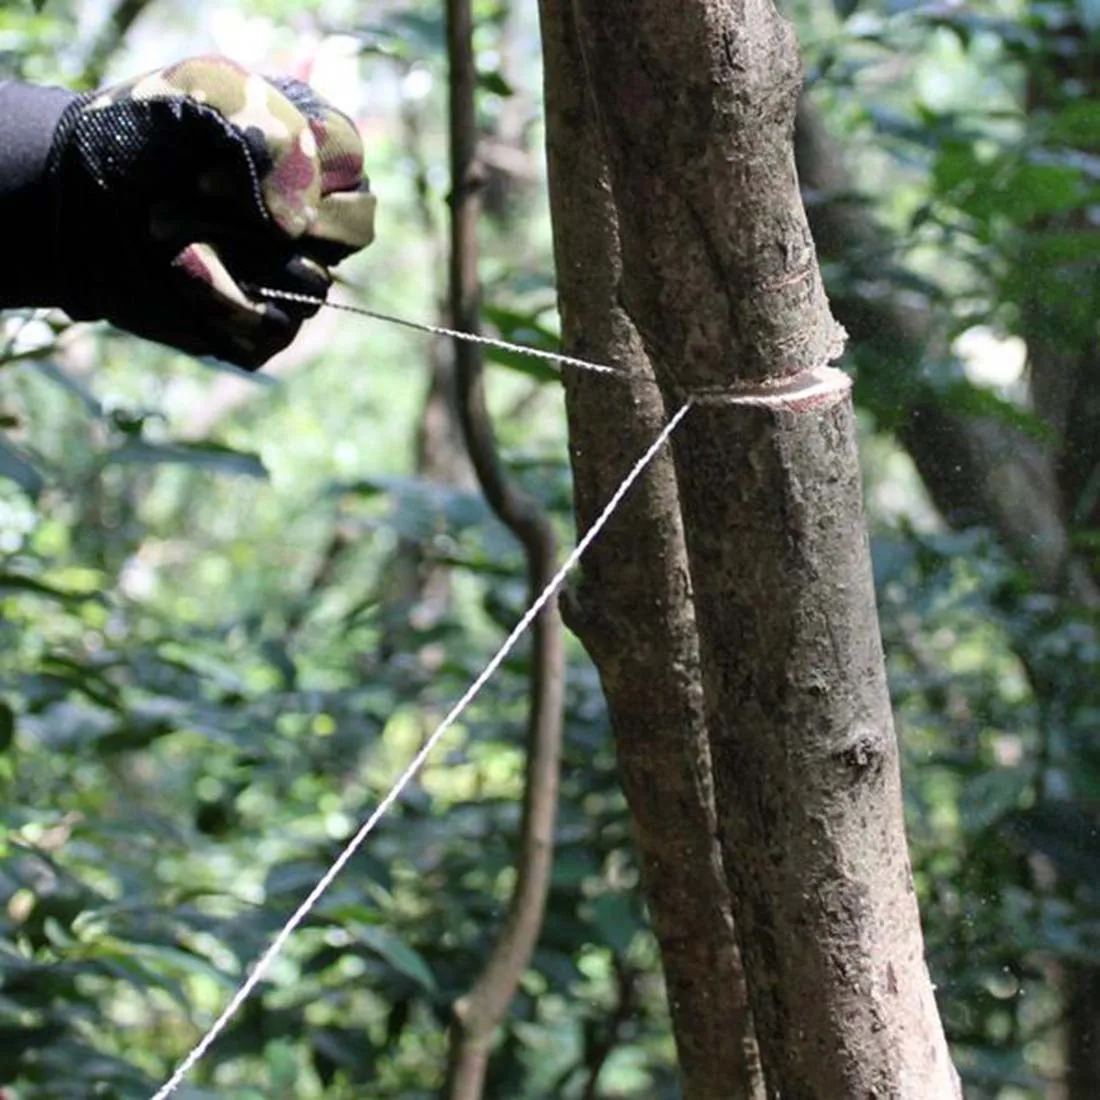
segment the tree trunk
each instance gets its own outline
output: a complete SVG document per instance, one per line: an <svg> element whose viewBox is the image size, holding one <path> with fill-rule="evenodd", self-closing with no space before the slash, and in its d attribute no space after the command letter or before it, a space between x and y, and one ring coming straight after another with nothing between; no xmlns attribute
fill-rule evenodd
<svg viewBox="0 0 1100 1100"><path fill-rule="evenodd" d="M763 1094L728 893L716 840L710 758L704 721L696 634L674 472L668 454L659 456L586 556L582 584L567 607L569 622L598 666L616 738L623 788L631 810L654 929L660 947L686 1100L762 1100ZM650 383L654 378L638 333L616 298L621 272L617 226L593 104L586 85L570 0L541 0L550 192L565 350L571 354L610 363ZM631 396L619 381L584 373L570 373L565 378L579 530L585 529L666 420L665 404L654 385L634 390L633 416L624 416L624 404Z"/></svg>
<svg viewBox="0 0 1100 1100"><path fill-rule="evenodd" d="M1067 1100L1093 1100L1097 1095L1097 1083L1100 1078L1100 973L1095 968L1080 966L1070 969L1065 981L1067 1005Z"/></svg>
<svg viewBox="0 0 1100 1100"><path fill-rule="evenodd" d="M673 442L694 596L720 837L769 1094L788 1100L881 1097L944 1100L959 1095L927 974L902 825L900 782L862 520L854 424L846 378L825 365L839 351L842 335L829 314L793 168L792 129L801 72L793 34L768 2L575 0L580 37L607 151L623 258L618 298L638 331L670 405L690 395L696 403ZM633 565L629 557L606 580L605 589ZM586 258L558 255L564 273ZM634 653L618 655L629 677ZM588 413L577 407L578 432Z"/></svg>

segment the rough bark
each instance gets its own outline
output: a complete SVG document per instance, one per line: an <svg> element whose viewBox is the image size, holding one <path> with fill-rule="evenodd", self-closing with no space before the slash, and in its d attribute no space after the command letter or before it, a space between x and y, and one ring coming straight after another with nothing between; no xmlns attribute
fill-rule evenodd
<svg viewBox="0 0 1100 1100"><path fill-rule="evenodd" d="M693 390L795 374L828 360L839 347L839 329L833 324L806 324L806 318L825 312L825 296L791 161L791 118L802 73L793 32L763 0L734 5L728 0L692 1L670 7L653 0L600 4L578 0L589 65L610 153L625 272L675 271L676 279L623 279L623 303L638 325L649 350L670 366L665 385ZM614 87L602 65L616 59ZM751 131L755 148L739 148Z"/></svg>
<svg viewBox="0 0 1100 1100"><path fill-rule="evenodd" d="M928 978L904 835L897 758L862 520L854 421L846 381L824 365L839 350L839 331L828 310L794 172L792 134L801 70L791 30L767 1L689 0L674 6L653 0L575 0L588 73L601 117L624 256L621 294L666 393L702 395L673 441L695 603L720 836L769 1093L791 1100L881 1097L941 1100L959 1095Z"/></svg>
<svg viewBox="0 0 1100 1100"><path fill-rule="evenodd" d="M697 640L672 458L659 455L585 558L583 580L569 606L569 622L598 666L615 734L623 788L631 811L653 926L660 947L686 1100L747 1100L763 1096L728 894L716 840L710 761L703 712ZM622 269L615 215L593 104L587 90L570 0L541 0L549 181L564 345L568 353L615 365L641 379L653 378L639 334L616 298ZM574 371L565 376L578 528L584 531L667 418L662 396L655 386L624 387L621 381Z"/></svg>
<svg viewBox="0 0 1100 1100"><path fill-rule="evenodd" d="M700 408L686 425L678 458L699 616L722 839L769 1086L785 1099L878 1096L924 1098L955 1096L955 1087L928 980L903 831L898 763L861 519L854 421L847 395L821 405L752 411L722 406Z"/></svg>
<svg viewBox="0 0 1100 1100"><path fill-rule="evenodd" d="M534 951L543 920L550 879L557 808L564 701L564 649L561 622L554 600L550 602L532 625L531 676L524 797L514 889L505 923L482 972L470 992L456 1002L445 1094L448 1100L479 1100L483 1092L492 1043ZM450 74L451 209L450 303L454 327L467 332L478 332L480 295L477 234L480 211L475 96L477 78L472 45L473 24L470 0L447 0L447 27ZM534 501L513 485L501 466L486 405L480 348L456 339L454 347L460 419L473 466L489 505L522 545L527 563L530 602L547 587L556 570L557 545L552 526Z"/></svg>

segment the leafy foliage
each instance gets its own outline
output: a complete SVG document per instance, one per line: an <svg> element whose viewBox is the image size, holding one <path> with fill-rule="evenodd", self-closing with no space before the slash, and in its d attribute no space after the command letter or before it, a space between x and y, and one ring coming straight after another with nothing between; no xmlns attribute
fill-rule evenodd
<svg viewBox="0 0 1100 1100"><path fill-rule="evenodd" d="M319 318L319 340L273 382L238 379L122 336L20 313L4 319L0 388L0 1081L23 1099L148 1096L226 1001L241 977L521 611L524 581L515 548L460 477L429 476L413 459L429 345L388 329ZM815 93L867 185L862 205L895 234L890 254L852 254L829 269L831 293L873 300L889 293L935 321L936 340L901 349L864 342L850 355L866 432L874 557L905 766L915 872L940 999L970 1096L1039 1097L1064 1071L1065 971L1098 965L1099 659L1095 610L1048 592L985 531L947 532L930 513L891 435L928 399L1049 445L1059 434L1024 395L1027 381L983 382L952 349L957 335L980 325L1001 337L1085 341L1096 320L1096 89L1066 74L1067 58L1093 56L1095 21L1088 5L941 8L862 2L799 12ZM182 1096L430 1097L438 1088L450 1004L475 976L509 893L522 773L526 658L520 652L505 667L322 904ZM674 1098L677 1094L655 948L648 932L600 688L590 664L572 652L558 856L543 941L494 1058L490 1096ZM364 4L340 38L345 5L245 4L243 53L257 36L321 72L350 41L387 222L381 239L348 281L369 280L372 303L406 316L432 316L443 200L442 11L437 3ZM528 179L493 176L485 322L507 339L553 348L556 336L547 228ZM569 529L569 484L555 371L501 352L490 392L509 467ZM487 2L478 9L483 128L537 165L529 137L538 110L532 5ZM57 0L0 9L6 73L78 83L88 60L74 5ZM1083 503L1073 540L1090 563L1098 541ZM120 48L119 69L140 69L140 56ZM291 40L317 43L315 55L294 55Z"/></svg>

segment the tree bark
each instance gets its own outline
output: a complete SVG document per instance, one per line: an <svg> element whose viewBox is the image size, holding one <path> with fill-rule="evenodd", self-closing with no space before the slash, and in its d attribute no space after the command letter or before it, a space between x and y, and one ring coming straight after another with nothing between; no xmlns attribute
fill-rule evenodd
<svg viewBox="0 0 1100 1100"><path fill-rule="evenodd" d="M674 471L668 453L658 456L586 557L582 583L568 606L568 620L598 667L615 734L623 788L631 810L653 925L661 951L686 1100L762 1100L763 1094L728 893L716 840L710 757L703 712L697 640ZM613 364L647 383L654 378L637 330L616 298L622 272L616 219L594 107L587 89L570 0L541 0L549 180L564 345L567 353ZM667 418L662 396L652 384L625 389L620 381L572 371L565 376L578 528L584 531ZM623 415L625 401L632 401L632 416Z"/></svg>
<svg viewBox="0 0 1100 1100"><path fill-rule="evenodd" d="M959 1095L929 982L905 843L897 758L862 520L854 422L846 378L824 365L840 351L841 335L828 310L793 166L792 133L801 70L792 31L768 2L575 0L586 63L606 141L623 255L621 300L640 332L660 384L675 401L689 393L697 402L673 441L698 626L705 707L713 757L719 832L769 1094L793 1100L881 1097L942 1100Z"/></svg>
<svg viewBox="0 0 1100 1100"><path fill-rule="evenodd" d="M1066 978L1067 1020L1066 1052L1067 1068L1067 1100L1093 1100L1097 1094L1097 1083L1100 1078L1100 973L1095 968L1076 966L1071 969Z"/></svg>

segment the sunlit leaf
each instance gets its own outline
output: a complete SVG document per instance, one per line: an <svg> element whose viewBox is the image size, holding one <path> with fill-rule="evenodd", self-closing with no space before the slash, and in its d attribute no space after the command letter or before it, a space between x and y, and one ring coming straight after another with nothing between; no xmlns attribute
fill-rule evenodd
<svg viewBox="0 0 1100 1100"><path fill-rule="evenodd" d="M0 594L29 594L70 604L75 604L90 600L105 602L103 595L99 592L89 591L84 592L67 590L33 577L9 572L0 572Z"/></svg>

